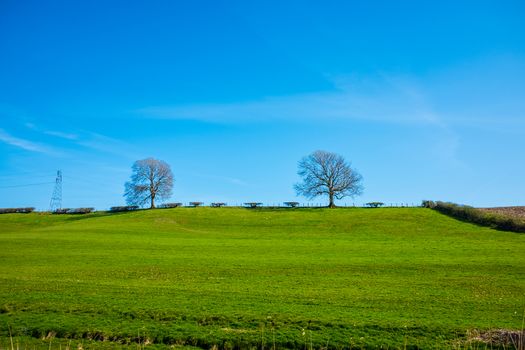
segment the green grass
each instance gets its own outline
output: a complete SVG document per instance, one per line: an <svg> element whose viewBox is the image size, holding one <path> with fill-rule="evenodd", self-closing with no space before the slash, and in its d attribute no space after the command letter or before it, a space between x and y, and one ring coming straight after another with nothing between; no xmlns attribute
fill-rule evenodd
<svg viewBox="0 0 525 350"><path fill-rule="evenodd" d="M31 346L44 344L43 337L65 344L69 339L89 345L151 343L150 349L176 344L209 348L295 348L414 348L457 347L471 329L521 329L525 303L525 235L489 229L458 221L431 210L422 208L346 209L304 209L179 208L114 214L100 213L85 215L0 214L0 348L9 348L9 328L16 339L25 339Z"/></svg>

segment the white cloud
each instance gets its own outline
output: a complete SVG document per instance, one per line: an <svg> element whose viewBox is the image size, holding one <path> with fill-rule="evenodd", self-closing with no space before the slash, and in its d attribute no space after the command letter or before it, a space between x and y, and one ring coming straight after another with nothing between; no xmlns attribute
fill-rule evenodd
<svg viewBox="0 0 525 350"><path fill-rule="evenodd" d="M190 119L211 122L240 122L282 120L293 120L297 121L337 119L341 120L352 119L371 121L399 123L419 123L432 124L437 122L436 117L429 113L426 103L422 97L410 91L406 90L404 86L384 81L382 86L373 87L373 91L359 91L351 86L345 86L338 90L331 92L324 92L277 97L269 97L261 100L235 103L180 106L154 106L141 109L136 112L146 117L166 119Z"/></svg>
<svg viewBox="0 0 525 350"><path fill-rule="evenodd" d="M435 125L439 127L448 128L452 126L489 129L494 128L512 134L525 132L525 89L523 83L525 76L525 57L512 55L482 57L464 62L425 74L420 74L418 78L412 76L392 74L378 74L366 77L346 76L327 76L333 82L334 90L304 94L270 97L256 100L233 103L167 106L151 106L136 111L140 116L151 118L180 119L189 119L219 123L252 122L283 120L288 121L357 120L384 123Z"/></svg>
<svg viewBox="0 0 525 350"><path fill-rule="evenodd" d="M66 133L58 131L44 131L45 134L53 136L70 140L74 140L78 139L78 135L70 133Z"/></svg>
<svg viewBox="0 0 525 350"><path fill-rule="evenodd" d="M132 145L121 140L106 136L98 133L92 132L86 132L86 136L75 142L79 145L85 147L104 153L108 153L123 157L129 158L131 159L137 157L137 153Z"/></svg>
<svg viewBox="0 0 525 350"><path fill-rule="evenodd" d="M68 140L79 146L85 147L97 151L127 157L132 157L129 151L130 145L120 140L97 133L85 130L79 130L78 134L69 133L65 132L45 129L38 126L33 123L24 123L26 127L39 133Z"/></svg>
<svg viewBox="0 0 525 350"><path fill-rule="evenodd" d="M233 184L241 186L248 186L248 183L240 179L236 178L225 177L224 179L228 181Z"/></svg>
<svg viewBox="0 0 525 350"><path fill-rule="evenodd" d="M47 146L37 143L24 139L13 136L8 133L2 129L0 129L0 141L13 146L29 151L48 154L57 154Z"/></svg>
<svg viewBox="0 0 525 350"><path fill-rule="evenodd" d="M432 104L431 95L422 83L409 77L383 75L378 78L364 80L342 77L333 80L337 90L330 92L324 92L276 97L269 97L261 100L235 103L195 105L183 106L160 106L144 108L136 112L146 118L153 118L181 120L188 119L219 123L237 123L273 121L301 121L324 122L332 120L343 121L362 121L386 124L398 124L410 126L425 126L434 129L439 138L439 143L430 147L429 152L443 160L459 166L464 166L457 155L462 142L452 126L454 120L437 111Z"/></svg>
<svg viewBox="0 0 525 350"><path fill-rule="evenodd" d="M35 124L30 122L26 122L24 125L28 128L37 132L40 132L44 134L61 138L70 140L74 140L78 139L78 135L70 133L67 133L59 131L47 130L43 130L40 128Z"/></svg>
<svg viewBox="0 0 525 350"><path fill-rule="evenodd" d="M335 90L284 96L268 97L258 100L219 104L205 104L170 106L152 106L143 108L136 111L138 115L148 118L171 119L187 119L221 123L275 121L283 120L288 121L353 120L385 123L410 124L444 125L443 115L438 115L431 105L429 93L422 82L408 76L395 76L383 74L371 79L363 79L352 77L332 77Z"/></svg>
<svg viewBox="0 0 525 350"><path fill-rule="evenodd" d="M180 174L187 176L195 177L203 179L217 181L225 183L229 183L234 185L244 187L249 186L251 185L247 182L241 179L233 177L221 175L201 173L199 172L177 172Z"/></svg>

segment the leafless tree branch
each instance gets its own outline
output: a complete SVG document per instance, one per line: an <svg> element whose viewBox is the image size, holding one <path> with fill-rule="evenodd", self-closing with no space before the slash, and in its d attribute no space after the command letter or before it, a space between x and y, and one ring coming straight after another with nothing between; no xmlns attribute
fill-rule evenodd
<svg viewBox="0 0 525 350"><path fill-rule="evenodd" d="M163 200L172 196L173 176L170 167L166 162L152 158L147 159L139 160L134 163L132 167L132 173L130 181L126 182L124 195L128 204L143 206L149 202L151 208L155 208L155 199Z"/></svg>
<svg viewBox="0 0 525 350"><path fill-rule="evenodd" d="M341 199L348 196L353 197L361 194L363 190L362 181L362 176L346 162L342 156L333 153L322 151L317 151L300 160L298 166L298 175L302 176L303 182L295 185L294 187L298 195L302 195L310 199L327 194L329 198L329 207L335 207L334 199Z"/></svg>

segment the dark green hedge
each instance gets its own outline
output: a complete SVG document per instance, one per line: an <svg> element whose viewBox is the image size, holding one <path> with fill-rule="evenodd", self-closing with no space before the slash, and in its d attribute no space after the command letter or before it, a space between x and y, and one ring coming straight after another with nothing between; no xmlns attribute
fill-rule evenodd
<svg viewBox="0 0 525 350"><path fill-rule="evenodd" d="M28 207L24 208L0 208L0 214L13 213L30 213L34 211L36 209L33 207Z"/></svg>
<svg viewBox="0 0 525 350"><path fill-rule="evenodd" d="M129 206L114 206L110 208L111 213L112 212L115 212L130 211L139 209L139 206L133 205Z"/></svg>
<svg viewBox="0 0 525 350"><path fill-rule="evenodd" d="M437 211L463 221L474 223L483 226L485 226L500 230L525 233L525 221L493 213L482 211L472 207L448 202L432 201L426 200L422 202L422 206L433 209Z"/></svg>

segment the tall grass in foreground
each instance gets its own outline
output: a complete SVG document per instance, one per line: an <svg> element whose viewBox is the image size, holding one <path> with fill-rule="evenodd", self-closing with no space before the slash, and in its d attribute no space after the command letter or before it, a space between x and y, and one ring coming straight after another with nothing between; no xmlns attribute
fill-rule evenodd
<svg viewBox="0 0 525 350"><path fill-rule="evenodd" d="M139 331L135 342L125 343L87 339L78 339L56 338L51 334L40 339L21 337L15 337L10 334L9 338L0 338L0 350L53 350L120 349L139 350L152 349L208 349L217 350L222 349L233 350L252 349L269 350L286 349L290 348L276 343L274 329L270 329L272 335L270 342L266 342L264 334L265 328L260 329L261 338L259 343L246 346L241 346L229 344L209 344L205 346L195 346L183 344L154 344L148 335ZM486 331L470 330L464 337L458 336L456 340L452 340L448 346L441 344L429 347L416 344L409 344L406 340L402 346L390 346L386 345L372 346L365 343L362 338L350 338L347 344L330 345L330 339L327 339L326 344L313 344L310 330L302 329L303 343L296 349L313 350L345 349L349 350L366 349L397 349L401 350L434 348L456 350L525 350L525 330L517 331L504 330L500 329Z"/></svg>

